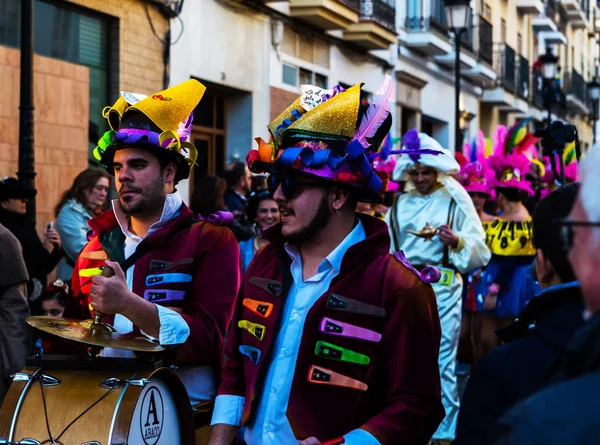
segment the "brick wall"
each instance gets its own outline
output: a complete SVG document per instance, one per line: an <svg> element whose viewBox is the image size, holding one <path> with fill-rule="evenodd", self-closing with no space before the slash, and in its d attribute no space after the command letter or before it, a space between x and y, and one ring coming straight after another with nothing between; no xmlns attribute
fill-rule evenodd
<svg viewBox="0 0 600 445"><path fill-rule="evenodd" d="M34 142L37 197L36 203L38 231L42 232L45 225L49 220L54 220L53 209L63 191L70 187L75 176L88 166L89 71L86 67L41 56L34 56ZM0 177L15 176L18 169L20 58L20 51L0 46L0 95L2 102L0 109Z"/></svg>
<svg viewBox="0 0 600 445"><path fill-rule="evenodd" d="M270 120L272 121L278 116L293 102L298 98L299 94L273 87L270 87Z"/></svg>
<svg viewBox="0 0 600 445"><path fill-rule="evenodd" d="M115 17L119 19L119 90L147 94L153 93L163 89L163 46L152 32L145 10L147 3L149 14L157 34L162 39L167 31L169 22L157 9L146 1L138 0L68 0L72 3Z"/></svg>

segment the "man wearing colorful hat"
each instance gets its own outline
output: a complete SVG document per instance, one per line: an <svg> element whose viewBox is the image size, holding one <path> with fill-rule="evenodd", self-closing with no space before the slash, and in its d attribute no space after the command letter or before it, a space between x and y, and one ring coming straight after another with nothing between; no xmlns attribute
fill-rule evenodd
<svg viewBox="0 0 600 445"><path fill-rule="evenodd" d="M91 318L88 304L107 315L104 320L121 332L141 332L167 347L164 359L179 366L178 373L186 385L192 404L215 397L219 352L239 285L239 248L231 230L203 221L196 221L175 187L179 180L187 178L196 157L196 149L189 141L194 111L206 88L194 79L181 84L150 96L125 93L104 114L111 128L103 137L94 153L97 158L114 176L119 199L112 201L113 209L88 222L95 234L78 257L74 271L72 285L77 305L70 304L65 313L66 317ZM131 357L133 352L104 348L104 356ZM114 270L115 275L109 278L100 275L100 267L107 265Z"/></svg>
<svg viewBox="0 0 600 445"><path fill-rule="evenodd" d="M433 285L441 322L442 337L439 355L439 363L442 385L442 400L447 415L432 438L440 443L449 443L454 437L459 401L455 366L461 323L461 297L463 282L461 275L485 265L490 260L490 252L485 243L485 234L471 199L459 182L451 176L459 171L459 166L453 155L430 136L411 129L403 138L403 146L415 154L398 159L393 177L395 181L408 180L406 192L398 198L386 216L392 240L392 251L402 250L418 270L430 264L442 269L442 279ZM433 149L441 154L433 155L426 152Z"/></svg>
<svg viewBox="0 0 600 445"><path fill-rule="evenodd" d="M373 169L372 160L391 124L389 100L393 97L393 82L389 76L371 104L364 104L360 83L346 90L336 86L331 92L303 85L303 95L268 126L274 143L259 142L259 148L248 153L248 165L253 172L269 172L268 184L281 212L281 223L266 230L263 235L270 243L257 252L246 273L224 347L222 382L215 404L211 445L230 444L240 426L246 426L244 441L249 445L342 443L355 445L426 443L443 416L437 360L440 332L434 294L428 282L438 280L440 272L430 269L420 272L410 266L402 254L390 255L387 227L380 219L354 212L358 201L378 201L388 176Z"/></svg>

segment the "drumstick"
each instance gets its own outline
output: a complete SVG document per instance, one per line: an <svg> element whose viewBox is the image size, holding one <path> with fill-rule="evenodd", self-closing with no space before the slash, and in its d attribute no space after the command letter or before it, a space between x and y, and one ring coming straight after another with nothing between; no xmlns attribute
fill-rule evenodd
<svg viewBox="0 0 600 445"><path fill-rule="evenodd" d="M98 310L97 310L92 307L93 321L92 325L90 326L92 329L99 326L100 325L102 325L102 321L105 314ZM111 268L107 266L103 266L101 276L109 278L110 277L114 276L114 270Z"/></svg>

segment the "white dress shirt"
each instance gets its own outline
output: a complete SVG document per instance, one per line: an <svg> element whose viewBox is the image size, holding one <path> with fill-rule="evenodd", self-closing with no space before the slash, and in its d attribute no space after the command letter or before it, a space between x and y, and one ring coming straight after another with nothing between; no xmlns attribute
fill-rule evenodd
<svg viewBox="0 0 600 445"><path fill-rule="evenodd" d="M214 399L216 392L216 381L213 369L209 366L201 366L197 367L180 367L177 371L185 385L192 404ZM164 346L183 344L190 334L189 326L180 314L173 310L160 305L156 305L160 324L158 342ZM112 200L112 207L121 230L125 236L124 247L124 257L127 258L133 254L143 238L130 232L128 218L123 212L118 200ZM167 195L160 220L151 225L146 235L147 236L156 231L166 223L179 216L183 200L177 191ZM120 314L115 314L113 326L119 333L133 332L133 323L127 318ZM135 353L131 351L109 348L105 348L100 355L107 357L135 358ZM135 268L135 263L125 272L127 288L133 290L133 279Z"/></svg>
<svg viewBox="0 0 600 445"><path fill-rule="evenodd" d="M244 439L248 445L279 445L296 444L301 441L295 438L286 415L304 323L308 312L314 304L328 289L331 282L339 273L343 257L349 247L365 239L366 235L360 220L352 231L320 264L316 275L303 282L302 262L299 251L294 245L286 242L285 249L292 260L290 269L293 279L281 316L281 328L273 345L273 358L268 367L260 400L253 420L247 427ZM245 397L230 395L219 395L216 399L212 421L212 425L219 424L240 425ZM357 429L344 436L347 445L381 445L374 437L365 430Z"/></svg>

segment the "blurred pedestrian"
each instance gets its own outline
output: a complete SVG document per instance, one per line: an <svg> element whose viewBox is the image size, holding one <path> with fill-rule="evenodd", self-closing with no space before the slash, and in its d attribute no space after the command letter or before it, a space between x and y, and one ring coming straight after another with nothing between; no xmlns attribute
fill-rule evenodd
<svg viewBox="0 0 600 445"><path fill-rule="evenodd" d="M597 171L600 164L600 146L595 146L582 160L580 168L581 185L577 199L568 218L560 223L562 240L569 253L569 260L580 285L586 308L584 315L586 322L575 334L567 346L550 380L553 385L539 392L517 405L502 418L493 434L493 445L571 445L600 443L600 425L597 414L597 408L600 392L600 276L598 269L600 261L600 178Z"/></svg>
<svg viewBox="0 0 600 445"><path fill-rule="evenodd" d="M107 198L110 185L110 176L105 170L97 168L88 168L77 175L71 187L65 191L55 208L56 224L55 229L59 233L62 244L64 255L57 267L57 278L64 281L70 281L75 261L79 253L88 241L87 234L90 229L87 224L88 220L107 209Z"/></svg>
<svg viewBox="0 0 600 445"><path fill-rule="evenodd" d="M31 351L30 344L30 334L28 326L25 321L30 314L26 291L26 283L28 279L27 271L18 240L10 231L0 224L0 373L0 407L10 384L10 376L19 371L25 366L25 360Z"/></svg>
<svg viewBox="0 0 600 445"><path fill-rule="evenodd" d="M225 195L227 188L227 183L222 177L210 175L206 175L198 180L195 187L190 204L190 209L197 215L204 218L217 212L231 212L225 204ZM251 225L245 224L241 224L235 217L229 227L238 241L243 240L248 240L256 235L256 231Z"/></svg>
<svg viewBox="0 0 600 445"><path fill-rule="evenodd" d="M226 207L234 215L235 221L240 224L234 232L238 241L245 241L255 235L252 225L248 220L246 210L248 200L246 200L251 190L252 182L252 177L245 163L240 161L235 161L227 165L223 174L227 187L224 198Z"/></svg>
<svg viewBox="0 0 600 445"><path fill-rule="evenodd" d="M248 240L240 242L240 247L242 262L242 271L244 274L254 255L263 245L268 244L267 240L262 238L260 234L262 230L270 227L280 221L280 215L278 205L274 200L272 195L267 189L259 192L253 192L250 194L247 212L249 221L253 223L260 233Z"/></svg>
<svg viewBox="0 0 600 445"><path fill-rule="evenodd" d="M27 285L28 295L30 304L38 300L46 286L48 274L55 268L63 253L59 234L53 227L53 222L48 223L42 239L38 236L35 228L30 222L26 214L26 201L36 195L37 191L24 188L17 179L9 177L0 182L0 221L20 242L24 259L29 277L29 281Z"/></svg>
<svg viewBox="0 0 600 445"><path fill-rule="evenodd" d="M582 314L584 307L580 289L568 260L566 251L560 240L560 226L552 222L559 218L566 218L575 201L578 185L574 184L556 190L539 203L533 218L533 238L536 251L536 272L542 291L530 301L514 323L497 334L504 344L490 352L477 363L468 382L459 413L455 445L479 445L485 443L496 421L515 404L533 393L541 386L550 369L575 332L583 323Z"/></svg>

